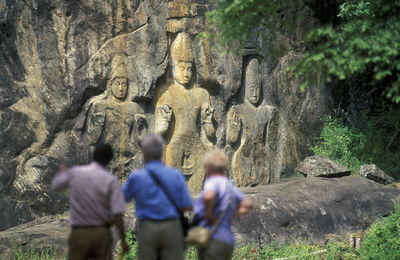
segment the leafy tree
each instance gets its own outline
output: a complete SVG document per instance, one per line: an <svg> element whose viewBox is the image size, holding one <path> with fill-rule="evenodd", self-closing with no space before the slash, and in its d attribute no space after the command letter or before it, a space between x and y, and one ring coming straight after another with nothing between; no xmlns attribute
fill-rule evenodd
<svg viewBox="0 0 400 260"><path fill-rule="evenodd" d="M361 75L369 80L369 84L375 88L382 89L386 97L397 103L400 103L400 0L333 0L325 1L303 0L296 1L264 0L217 0L218 8L208 14L212 24L217 28L218 37L213 37L219 44L224 46L231 51L239 50L245 46L249 39L257 38L261 48L265 48L271 40L280 35L290 36L294 29L296 20L301 19L302 12L295 11L307 9L312 10L320 25L309 31L305 38L305 50L304 55L293 68L298 75L306 78L305 85L313 84L316 76L307 77L309 73L322 75L317 79L326 82L350 80Z"/></svg>

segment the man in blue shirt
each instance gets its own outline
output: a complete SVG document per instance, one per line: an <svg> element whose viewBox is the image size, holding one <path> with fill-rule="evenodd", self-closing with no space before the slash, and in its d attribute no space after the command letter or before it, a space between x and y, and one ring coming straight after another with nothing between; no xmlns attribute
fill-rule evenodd
<svg viewBox="0 0 400 260"><path fill-rule="evenodd" d="M141 145L145 167L132 173L128 178L123 187L124 198L128 202L134 199L136 206L136 214L138 221L138 260L183 260L183 238L181 225L179 219L179 213L163 190L150 174L154 174L177 206L182 211L192 210L192 200L188 191L183 174L179 170L165 166L161 161L163 149L163 140L160 135L149 134L142 140Z"/></svg>

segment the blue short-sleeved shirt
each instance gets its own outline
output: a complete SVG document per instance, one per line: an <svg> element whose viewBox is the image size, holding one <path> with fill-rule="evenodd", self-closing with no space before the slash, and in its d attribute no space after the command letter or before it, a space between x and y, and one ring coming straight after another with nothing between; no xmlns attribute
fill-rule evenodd
<svg viewBox="0 0 400 260"><path fill-rule="evenodd" d="M228 204L230 205L229 209L227 210L218 227L212 237L217 240L221 241L233 246L235 244L235 240L234 235L231 229L233 219L240 203L244 199L244 195L240 190L236 188L228 178L224 176L214 176L207 178L201 195L196 201L194 205L194 213L203 220L200 222L200 226L208 227L204 218L204 202L203 197L205 192L209 191L213 191L217 194L216 203L218 203L215 207L213 214L214 218L218 218L223 211L227 208ZM230 200L232 202L229 204Z"/></svg>
<svg viewBox="0 0 400 260"><path fill-rule="evenodd" d="M174 168L167 167L160 161L154 161L149 163L143 168L132 173L126 181L123 187L123 193L126 203L134 199L136 206L136 215L139 220L162 220L179 218L179 214L158 185L149 174L150 174L147 169L151 169L157 176L160 181L169 192L169 193L173 198L178 207L182 209L192 207L192 200L185 181L184 175L178 170Z"/></svg>

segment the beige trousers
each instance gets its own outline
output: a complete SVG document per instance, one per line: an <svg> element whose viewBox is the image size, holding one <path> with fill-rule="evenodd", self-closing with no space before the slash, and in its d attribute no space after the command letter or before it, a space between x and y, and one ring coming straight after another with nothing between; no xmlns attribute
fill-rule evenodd
<svg viewBox="0 0 400 260"><path fill-rule="evenodd" d="M183 260L184 254L183 236L180 222L177 220L154 221L150 220L139 221L138 228L138 260Z"/></svg>
<svg viewBox="0 0 400 260"><path fill-rule="evenodd" d="M230 245L224 242L216 240L211 240L209 245L207 248L203 249L199 249L198 253L199 257L199 260L230 260L232 256L233 251L233 247Z"/></svg>
<svg viewBox="0 0 400 260"><path fill-rule="evenodd" d="M85 260L89 259L98 260L112 260L112 237L109 228L105 227L87 227L83 228L72 228L68 242L69 247L68 258L70 260Z"/></svg>

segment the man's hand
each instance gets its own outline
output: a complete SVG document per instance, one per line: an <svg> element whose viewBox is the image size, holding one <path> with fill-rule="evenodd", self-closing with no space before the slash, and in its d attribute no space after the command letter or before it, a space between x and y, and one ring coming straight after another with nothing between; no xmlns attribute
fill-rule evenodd
<svg viewBox="0 0 400 260"><path fill-rule="evenodd" d="M122 239L121 242L122 254L125 255L130 251L130 248L125 239Z"/></svg>
<svg viewBox="0 0 400 260"><path fill-rule="evenodd" d="M212 216L207 216L206 214L205 219L208 225L214 225L216 223L217 219Z"/></svg>

